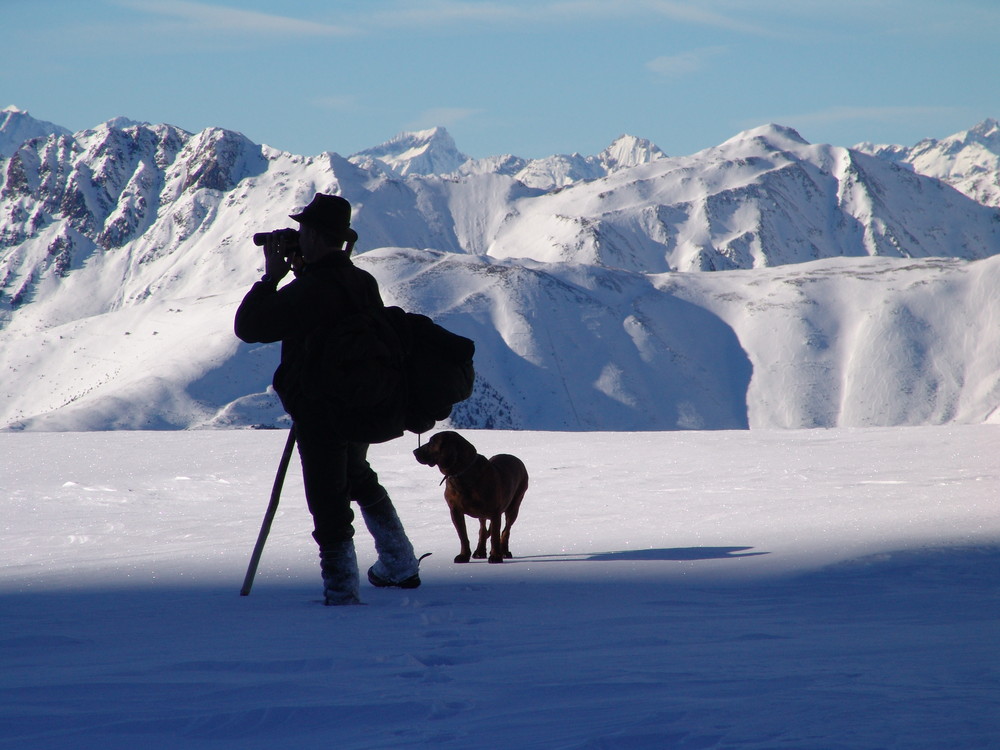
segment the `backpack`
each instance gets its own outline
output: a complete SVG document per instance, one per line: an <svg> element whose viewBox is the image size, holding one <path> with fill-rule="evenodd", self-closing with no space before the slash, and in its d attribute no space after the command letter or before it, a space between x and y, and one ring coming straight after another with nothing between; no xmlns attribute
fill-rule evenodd
<svg viewBox="0 0 1000 750"><path fill-rule="evenodd" d="M295 419L297 411L318 410L340 437L356 442L380 443L399 437L407 430L420 434L430 430L436 422L450 416L453 405L471 396L474 379L474 342L435 323L427 316L407 312L398 307L378 307L352 313L327 326L315 329L306 339L299 365L284 381L298 386L293 398L287 399L286 408Z"/></svg>
<svg viewBox="0 0 1000 750"><path fill-rule="evenodd" d="M409 341L403 361L403 372L407 394L405 402L404 421L405 429L418 434L430 431L435 423L450 416L453 406L471 397L475 375L473 361L476 346L472 340L451 332L424 315L404 311L397 307L383 308L401 339Z"/></svg>

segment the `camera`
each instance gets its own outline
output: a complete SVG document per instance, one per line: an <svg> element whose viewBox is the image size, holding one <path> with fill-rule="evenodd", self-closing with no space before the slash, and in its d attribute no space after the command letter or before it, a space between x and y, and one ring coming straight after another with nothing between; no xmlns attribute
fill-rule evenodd
<svg viewBox="0 0 1000 750"><path fill-rule="evenodd" d="M283 254L286 258L294 254L299 252L299 234L298 230L291 228L286 228L267 232L255 233L253 236L253 243L257 246L263 246L269 236L283 240Z"/></svg>

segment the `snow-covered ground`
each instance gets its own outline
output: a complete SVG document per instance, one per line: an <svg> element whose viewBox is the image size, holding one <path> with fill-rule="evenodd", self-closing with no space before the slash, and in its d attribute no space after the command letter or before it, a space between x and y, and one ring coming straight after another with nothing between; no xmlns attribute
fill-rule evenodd
<svg viewBox="0 0 1000 750"><path fill-rule="evenodd" d="M238 596L286 434L280 431L0 433L0 747L9 748L513 748L1000 748L1000 464L1000 427L983 425L852 430L632 433L465 432L483 453L513 452L525 459L532 481L511 540L515 559L502 565L451 563L458 547L435 471L412 460L415 437L372 448L372 462L389 488L418 551L434 552L422 565L423 586L414 592L363 588L364 607L321 607L318 563L294 462L251 596ZM372 543L359 522L359 556L364 567L373 561Z"/></svg>

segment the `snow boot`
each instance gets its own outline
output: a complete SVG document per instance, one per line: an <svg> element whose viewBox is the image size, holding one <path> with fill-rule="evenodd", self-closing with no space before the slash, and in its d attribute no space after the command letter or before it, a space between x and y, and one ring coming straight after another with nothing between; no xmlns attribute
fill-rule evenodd
<svg viewBox="0 0 1000 750"><path fill-rule="evenodd" d="M408 538L388 495L384 495L374 504L360 506L364 521L373 538L378 556L378 560L368 571L369 582L376 587L393 587L412 589L421 586L418 571L418 562L411 543Z"/></svg>
<svg viewBox="0 0 1000 750"><path fill-rule="evenodd" d="M325 604L329 606L339 605L360 604L359 591L359 573L353 538L345 541L322 547L320 551L321 569L324 587Z"/></svg>

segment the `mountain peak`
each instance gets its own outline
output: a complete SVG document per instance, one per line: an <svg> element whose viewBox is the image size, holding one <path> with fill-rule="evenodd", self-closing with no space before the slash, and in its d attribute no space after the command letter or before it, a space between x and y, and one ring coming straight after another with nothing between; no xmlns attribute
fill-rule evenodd
<svg viewBox="0 0 1000 750"><path fill-rule="evenodd" d="M773 123L769 123L740 133L725 142L722 146L738 145L750 142L757 142L774 149L780 150L811 145L793 128Z"/></svg>
<svg viewBox="0 0 1000 750"><path fill-rule="evenodd" d="M973 132L977 132L983 135L992 137L994 135L1000 130L1000 122L993 118L988 118L983 121L971 129Z"/></svg>
<svg viewBox="0 0 1000 750"><path fill-rule="evenodd" d="M47 137L51 135L68 135L70 131L52 123L35 119L26 111L11 105L0 111L0 157L11 157L25 141L40 137Z"/></svg>
<svg viewBox="0 0 1000 750"><path fill-rule="evenodd" d="M404 131L398 134L388 141L388 144L403 143L442 141L448 142L454 145L453 140L446 128L439 126L413 131Z"/></svg>
<svg viewBox="0 0 1000 750"><path fill-rule="evenodd" d="M1000 155L1000 124L996 119L988 118L966 131L958 133L946 139L941 143L963 147L973 144L980 144L987 149Z"/></svg>
<svg viewBox="0 0 1000 750"><path fill-rule="evenodd" d="M444 127L435 127L418 131L402 132L383 144L357 153L350 157L351 161L357 163L372 159L376 160L398 175L418 174L425 175L453 173L470 158L459 151L452 137Z"/></svg>
<svg viewBox="0 0 1000 750"><path fill-rule="evenodd" d="M136 121L123 116L118 116L109 120L104 123L107 127L117 129L127 129L125 128L148 125L148 123Z"/></svg>
<svg viewBox="0 0 1000 750"><path fill-rule="evenodd" d="M635 166L657 160L667 156L661 149L647 139L624 134L620 136L599 155L599 159L608 171Z"/></svg>

